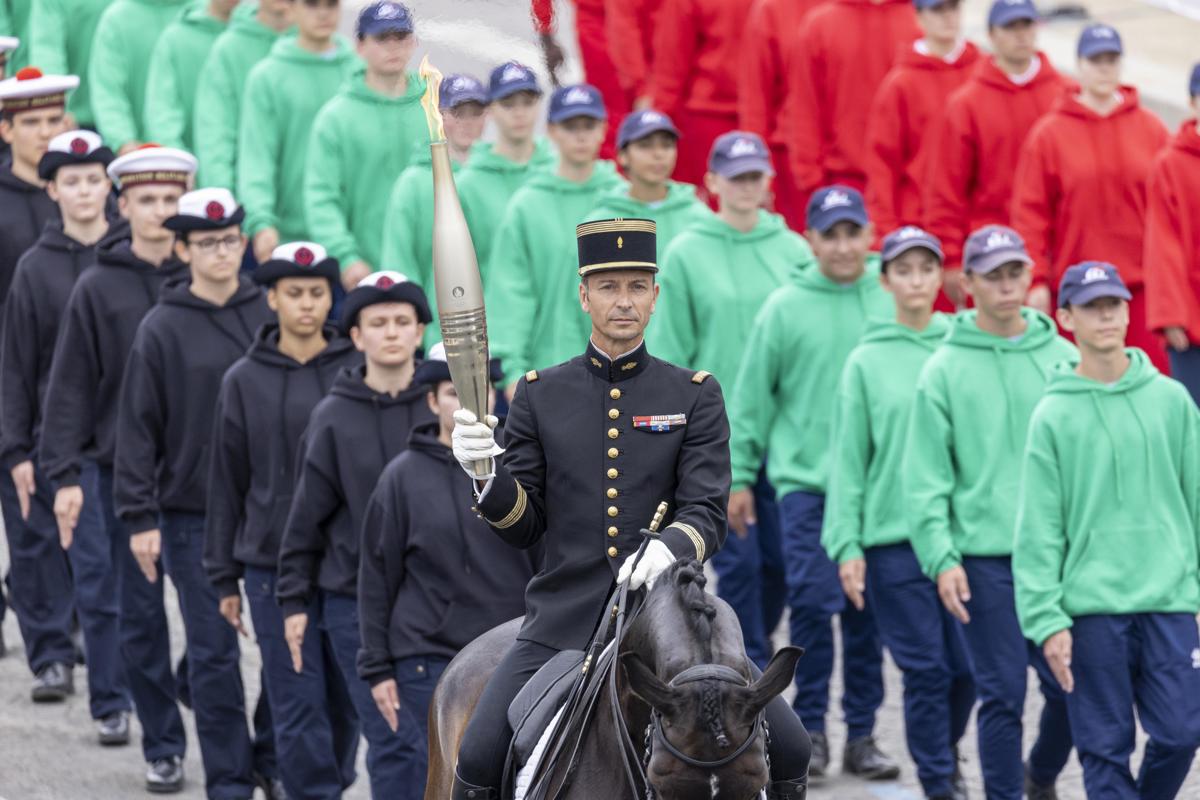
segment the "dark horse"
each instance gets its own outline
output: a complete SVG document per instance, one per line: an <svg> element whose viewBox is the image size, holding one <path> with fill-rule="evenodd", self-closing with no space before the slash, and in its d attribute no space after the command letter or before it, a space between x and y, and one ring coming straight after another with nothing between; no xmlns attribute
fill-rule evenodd
<svg viewBox="0 0 1200 800"><path fill-rule="evenodd" d="M762 715L767 704L790 685L801 650L789 646L779 650L759 679L754 680L736 616L727 604L704 590L706 581L701 565L694 560L677 562L658 578L640 613L630 623L621 641L617 683L621 721L642 758L650 741L645 773L656 798L663 800L710 798L717 800L753 800L768 783L767 734ZM517 636L521 620L515 620L485 633L461 651L446 669L434 693L430 711L429 772L425 800L448 800L459 742L485 684ZM564 793L558 793L567 769L564 763L554 769L549 796L566 799L641 800L648 795L641 785L635 798L625 777L613 706L600 702L584 737L574 775ZM653 722L658 729L647 738Z"/></svg>

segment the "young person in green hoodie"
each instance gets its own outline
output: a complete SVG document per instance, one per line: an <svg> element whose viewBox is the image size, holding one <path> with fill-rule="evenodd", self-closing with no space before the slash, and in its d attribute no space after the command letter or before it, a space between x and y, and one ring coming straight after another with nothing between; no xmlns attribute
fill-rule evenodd
<svg viewBox="0 0 1200 800"><path fill-rule="evenodd" d="M167 26L158 40L151 56L143 113L143 128L148 139L162 145L193 150L193 116L197 84L203 66L217 38L225 31L239 0L208 0L185 8L182 14ZM221 102L228 103L231 99L225 98Z"/></svg>
<svg viewBox="0 0 1200 800"><path fill-rule="evenodd" d="M904 675L904 711L906 739L924 792L929 800L956 800L966 797L966 787L955 754L976 700L959 624L941 605L935 588L922 573L912 549L904 519L901 480L905 467L905 443L916 377L949 328L948 317L932 311L942 283L944 257L939 239L911 225L893 232L883 240L881 283L893 295L895 318L874 320L843 369L834 408L834 429L827 498L821 544L836 565L845 595L856 608L872 607L880 637Z"/></svg>
<svg viewBox="0 0 1200 800"><path fill-rule="evenodd" d="M662 263L668 246L677 235L696 221L710 214L709 210L696 196L694 186L670 180L677 161L679 132L667 114L651 109L630 113L621 123L617 136L617 160L628 181L628 186L618 186L599 198L596 206L587 216L586 221L614 218L652 219L657 224L657 260Z"/></svg>
<svg viewBox="0 0 1200 800"><path fill-rule="evenodd" d="M433 206L433 185L430 149L427 142L419 142L414 148L409 164L392 188L385 218L381 263L403 266L406 274L429 295L433 296L432 255ZM453 173L457 175L467 160L473 147L483 134L489 101L488 91L478 79L466 74L446 75L441 87L439 100ZM440 339L436 308L431 304L433 322L426 326L424 345L426 350Z"/></svg>
<svg viewBox="0 0 1200 800"><path fill-rule="evenodd" d="M580 307L577 284L565 266L578 256L574 228L594 206L598 195L622 183L611 161L597 159L606 134L607 112L599 91L591 85L581 84L558 88L551 97L548 115L548 135L558 151L558 168L535 173L513 197L498 229L492 252L500 254L489 273L489 309L493 309L492 355L500 360L504 371L503 384L515 389L516 381L530 369L547 367L574 357L588 337L591 321Z"/></svg>
<svg viewBox="0 0 1200 800"><path fill-rule="evenodd" d="M93 128L96 124L93 112L88 77L88 67L94 36L101 14L114 0L37 0L30 12L29 30L31 63L37 64L49 73L78 75L81 80L80 87L69 98L67 109L79 127Z"/></svg>
<svg viewBox="0 0 1200 800"><path fill-rule="evenodd" d="M233 15L227 28L214 42L197 79L192 124L195 153L200 163L198 182L201 187L228 187L236 183L239 125L244 88L250 70L267 55L278 38L291 25L293 0L260 0L252 15L237 13Z"/></svg>
<svg viewBox="0 0 1200 800"><path fill-rule="evenodd" d="M238 194L246 209L245 229L251 237L255 261L264 262L279 243L313 239L307 234L304 180L312 124L321 107L338 91L360 63L348 43L338 32L340 0L292 0L297 35L284 37L276 41L267 57L254 66L247 78L240 117L237 168Z"/></svg>
<svg viewBox="0 0 1200 800"><path fill-rule="evenodd" d="M490 112L498 133L496 143L480 144L472 150L469 160L457 180L457 188L476 251L485 288L488 284L489 258L496 230L512 197L535 172L550 168L554 162L554 155L547 141L534 133L542 91L532 70L523 64L511 60L498 66L490 72L489 89Z"/></svg>
<svg viewBox="0 0 1200 800"><path fill-rule="evenodd" d="M144 127L146 86L149 79L151 56L159 38L168 26L192 0L115 0L102 14L96 28L89 57L88 84L95 124L103 139L122 155L134 149L149 139Z"/></svg>
<svg viewBox="0 0 1200 800"><path fill-rule="evenodd" d="M13 74L29 64L29 45L31 21L31 0L0 0L0 36L7 41L6 53L8 75Z"/></svg>
<svg viewBox="0 0 1200 800"><path fill-rule="evenodd" d="M762 209L769 192L774 169L766 146L757 134L737 131L718 137L711 151L705 185L718 204L718 213L701 215L667 247L660 282L662 289L649 335L652 344L664 359L680 365L709 371L725 386L733 387L753 320L770 293L789 282L795 272L814 266L812 251L802 236L789 230L781 218ZM770 636L780 620L787 597L776 499L762 468L754 484L757 523L747 528L744 536L729 536L711 561L719 577L718 593L738 614L748 654L762 669L771 658Z"/></svg>
<svg viewBox="0 0 1200 800"><path fill-rule="evenodd" d="M806 234L817 264L796 274L790 284L774 291L758 313L748 339L733 394L731 425L732 490L729 502L729 525L739 537L757 522L753 486L766 457L767 475L778 496L792 641L807 650L797 671L794 708L810 733L812 744L811 776L822 777L828 768L829 748L825 730L834 657L833 616L841 614L844 692L842 702L849 732L842 770L870 779L889 779L898 776L900 767L874 744L875 714L883 699L882 651L871 610L847 605L835 568L820 546L833 400L844 364L858 342L868 318L888 315L891 304L880 284L878 258L868 252L875 236L859 191L836 184L816 191L808 202Z"/></svg>
<svg viewBox="0 0 1200 800"><path fill-rule="evenodd" d="M1063 690L1088 796L1127 800L1176 797L1182 787L1200 741L1200 644L1195 616L1200 609L1200 581L1196 578L1200 525L1200 414L1183 386L1159 373L1142 350L1125 347L1131 294L1114 266L1085 261L1066 270L1059 288L1058 324L1074 335L1081 356L1057 365L1033 414L1025 450L1013 562L1017 610L1023 634L1041 647ZM1128 765L1137 733L1134 709L1149 737L1136 781Z"/></svg>
<svg viewBox="0 0 1200 800"><path fill-rule="evenodd" d="M1022 305L1032 281L1031 262L1020 236L1010 228L991 224L973 232L966 242L963 261L965 287L976 308L955 316L943 344L927 361L919 376L906 444L905 501L911 542L923 572L936 583L943 605L961 621L981 703L977 720L981 767L988 797L998 800L1055 798L1054 782L1071 753L1071 734L1064 699L1041 654L1022 635L1017 619L1010 562L1021 456L1032 411L1042 394L1053 365L1076 354L1049 317ZM1022 771L1022 723L1029 665L1037 671L1045 701L1038 738Z"/></svg>
<svg viewBox="0 0 1200 800"><path fill-rule="evenodd" d="M409 269L409 265L382 265L380 248L386 217L386 204L393 185L409 161L414 146L428 145L429 137L425 115L420 102L425 90L425 81L407 69L416 45L412 14L406 6L392 0L380 0L365 7L357 19L357 51L365 63L338 94L323 107L313 124L304 179L307 224L314 238L324 243L342 265L342 284L348 292L372 272L383 267Z"/></svg>

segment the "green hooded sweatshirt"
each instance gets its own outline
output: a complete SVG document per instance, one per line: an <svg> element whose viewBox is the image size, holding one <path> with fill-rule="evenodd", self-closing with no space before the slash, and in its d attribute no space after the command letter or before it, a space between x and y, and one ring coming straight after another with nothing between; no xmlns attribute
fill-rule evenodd
<svg viewBox="0 0 1200 800"><path fill-rule="evenodd" d="M239 124L244 87L251 69L268 54L280 34L259 22L254 4L247 7L256 13L245 15L235 11L228 27L214 43L197 80L193 114L194 152L200 162L198 180L199 186L232 188L236 186Z"/></svg>
<svg viewBox="0 0 1200 800"><path fill-rule="evenodd" d="M101 15L91 47L88 79L92 110L98 130L107 145L116 151L129 142L146 142L149 138L143 126L146 89L153 51L161 34L192 0L115 0Z"/></svg>
<svg viewBox="0 0 1200 800"><path fill-rule="evenodd" d="M788 283L796 272L815 264L811 250L804 238L788 229L781 217L760 209L755 228L743 234L714 214L701 215L675 237L665 252L658 278L661 288L657 306L647 334L651 351L658 357L691 369L703 369L711 372L728 392L733 388L749 332L762 305L774 290Z"/></svg>
<svg viewBox="0 0 1200 800"><path fill-rule="evenodd" d="M267 57L254 66L247 79L242 106L253 113L240 118L237 175L237 193L246 210L245 229L250 237L270 226L278 230L281 243L311 239L307 229L304 187L307 152L314 120L323 105L336 94L360 63L349 43L340 36L335 37L333 50L324 54L316 54L300 47L295 36L285 36L276 41ZM374 165L364 164L362 169L372 169Z"/></svg>
<svg viewBox="0 0 1200 800"><path fill-rule="evenodd" d="M313 240L322 243L344 268L361 259L377 270L383 268L381 251L388 199L393 187L409 161L414 147L428 147L429 135L425 115L420 102L426 83L415 73L409 71L405 94L391 99L366 86L365 67L359 67L344 88L323 106L313 123L304 178L307 227Z"/></svg>
<svg viewBox="0 0 1200 800"><path fill-rule="evenodd" d="M774 291L762 307L751 330L733 392L731 432L732 489L748 489L754 482L764 457L768 455L768 478L780 497L795 491L825 493L834 398L845 361L860 339L870 317L885 317L893 311L892 299L880 286L878 256L870 255L863 275L852 284L839 284L826 277L816 265L797 270L791 284Z"/></svg>
<svg viewBox="0 0 1200 800"><path fill-rule="evenodd" d="M1012 562L1018 616L1024 635L1040 646L1052 634L1071 627L1073 617L1097 614L1198 613L1200 605L1200 413L1182 385L1160 374L1141 350L1129 348L1130 366L1117 383L1105 384L1077 375L1077 360L1059 364L1033 414L1026 446Z"/></svg>
<svg viewBox="0 0 1200 800"><path fill-rule="evenodd" d="M590 320L580 307L578 296L578 256L575 226L593 209L599 196L623 183L611 161L597 161L592 175L584 184L565 180L553 170L537 172L513 197L497 232L491 252L503 255L495 260L489 272L488 302L491 355L502 360L505 386L513 383L530 369L549 367L579 354L586 346L590 330Z"/></svg>
<svg viewBox="0 0 1200 800"><path fill-rule="evenodd" d="M485 288L488 284L489 258L497 226L504 217L507 206L515 194L533 174L554 167L556 156L548 140L540 138L535 141L535 151L527 164L518 164L495 153L491 143L478 143L472 149L468 162L455 179L461 203L471 234Z"/></svg>
<svg viewBox="0 0 1200 800"><path fill-rule="evenodd" d="M829 470L829 481L821 544L835 564L863 558L863 549L909 541L901 481L907 457L905 447L917 377L948 331L951 318L937 312L923 331L915 331L894 321L874 320L848 359L842 373L833 414L832 455Z"/></svg>
<svg viewBox="0 0 1200 800"><path fill-rule="evenodd" d="M1032 412L1041 397L1053 365L1078 354L1073 345L1059 336L1054 322L1045 315L1025 307L1026 332L1016 342L984 332L977 326L975 310L955 315L945 341L925 365L919 377L906 445L908 461L904 481L910 540L923 570L932 580L947 569L960 564L962 556L1009 556L1012 552L1013 530L1020 473L1020 461Z"/></svg>
<svg viewBox="0 0 1200 800"><path fill-rule="evenodd" d="M667 197L658 203L648 204L630 197L628 186L619 186L600 198L597 204L587 216L586 221L620 218L650 219L656 221L657 249L657 260L661 268L667 247L676 237L695 222L713 214L696 196L694 185L669 181Z"/></svg>
<svg viewBox="0 0 1200 800"><path fill-rule="evenodd" d="M10 78L20 69L30 64L29 58L30 48L29 42L33 0L0 0L0 35L16 37L19 41L17 48L7 53L6 74Z"/></svg>
<svg viewBox="0 0 1200 800"><path fill-rule="evenodd" d="M207 0L202 0L189 8L167 27L155 46L151 59L146 88L143 129L150 140L162 145L192 151L193 143L192 131L197 82L213 44L226 29L226 23L208 14Z"/></svg>
<svg viewBox="0 0 1200 800"><path fill-rule="evenodd" d="M70 74L80 77L80 86L68 96L67 109L82 127L94 127L95 119L92 109L88 73L88 68L94 35L102 13L114 0L38 0L33 4L29 25L30 47L30 62L47 74Z"/></svg>

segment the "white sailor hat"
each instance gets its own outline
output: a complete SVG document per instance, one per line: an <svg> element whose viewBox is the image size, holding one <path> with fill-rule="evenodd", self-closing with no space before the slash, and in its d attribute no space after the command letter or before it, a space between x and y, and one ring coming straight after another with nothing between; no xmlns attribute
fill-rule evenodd
<svg viewBox="0 0 1200 800"><path fill-rule="evenodd" d="M215 187L191 191L180 197L175 215L165 220L163 224L167 229L179 232L188 232L218 230L240 225L245 215L244 210L228 189Z"/></svg>
<svg viewBox="0 0 1200 800"><path fill-rule="evenodd" d="M256 283L266 286L273 286L279 279L295 277L322 277L329 281L332 287L338 284L340 277L340 267L337 259L329 255L324 247L314 242L298 241L277 246L272 252L270 259L258 265L253 274Z"/></svg>
<svg viewBox="0 0 1200 800"><path fill-rule="evenodd" d="M94 132L86 130L72 130L57 135L49 142L47 151L41 158L38 164L38 175L43 180L51 180L60 167L71 165L90 164L99 164L106 168L114 159L114 153L103 144L101 137Z"/></svg>
<svg viewBox="0 0 1200 800"><path fill-rule="evenodd" d="M8 36L0 36L0 64L4 63L5 58L7 53L14 50L19 46L20 42L19 38Z"/></svg>
<svg viewBox="0 0 1200 800"><path fill-rule="evenodd" d="M117 185L119 190L123 190L131 186L158 183L177 184L186 188L197 169L197 160L193 155L180 149L164 147L156 144L145 144L114 160L107 168L108 175Z"/></svg>
<svg viewBox="0 0 1200 800"><path fill-rule="evenodd" d="M79 77L71 75L45 75L37 67L25 67L18 71L13 77L0 81L0 107L6 116L22 112L54 107L64 107L66 103L66 93L78 87Z"/></svg>
<svg viewBox="0 0 1200 800"><path fill-rule="evenodd" d="M384 270L373 273L363 279L345 297L342 307L342 320L343 330L348 334L357 323L359 314L363 308L375 304L402 302L411 304L416 311L418 322L427 324L433 320L426 295L420 286L410 280L404 274L394 271Z"/></svg>

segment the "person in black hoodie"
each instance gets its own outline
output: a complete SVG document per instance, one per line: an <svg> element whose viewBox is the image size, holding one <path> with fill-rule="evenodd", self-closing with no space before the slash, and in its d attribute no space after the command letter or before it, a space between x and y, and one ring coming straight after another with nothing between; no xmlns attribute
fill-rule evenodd
<svg viewBox="0 0 1200 800"><path fill-rule="evenodd" d="M415 721L403 717L405 728L396 735L377 711L368 685L358 677L355 664L360 642L357 603L357 580L362 520L369 496L387 463L406 448L412 428L435 420L426 400L427 388L414 383L415 353L432 314L422 290L399 273L381 270L365 278L344 299L341 323L365 358L363 366L341 372L329 395L313 409L304 438L297 472L298 479L281 546L276 595L282 607L286 640L297 672L304 667L303 647L310 621L308 611L315 598L320 600L320 633L331 646L368 743L367 766L374 798L421 798L422 753L412 745L419 735Z"/></svg>
<svg viewBox="0 0 1200 800"><path fill-rule="evenodd" d="M318 635L306 638L302 673L293 670L283 628L283 618L275 598L280 542L292 498L300 439L314 406L323 398L340 370L361 364L362 358L349 339L327 322L340 265L317 243L297 242L274 248L271 259L256 268L253 280L269 288L267 298L279 321L261 327L248 353L226 372L219 395L210 453L204 560L205 569L219 596L221 615L242 634L240 583L242 579L262 660L264 684L271 705L280 775L289 799L337 797L354 782L359 725L332 654ZM306 613L319 620L317 604L311 601Z"/></svg>
<svg viewBox="0 0 1200 800"><path fill-rule="evenodd" d="M5 305L0 367L0 457L7 472L0 477L0 498L17 587L14 597L30 663L35 672L34 700L61 700L70 690L74 647L70 638L72 595L63 589L71 585L87 652L90 710L102 744L115 745L129 742L128 714L131 709L119 647L117 594L111 542L105 533L91 484L92 501L75 540L60 541L52 506L53 494L42 470L35 465L36 446L42 421L42 405L62 311L73 284L94 257L97 242L110 233L104 205L112 184L104 171L114 156L95 133L79 130L55 136L39 165L39 172L61 212L61 220L49 221L36 243L20 259Z"/></svg>
<svg viewBox="0 0 1200 800"><path fill-rule="evenodd" d="M377 483L365 509L358 584L359 617L362 642L357 661L360 678L369 683L379 712L393 730L398 730L400 714L414 718L422 733L418 746L425 750L428 710L434 688L449 661L469 642L492 627L525 614L524 588L540 567L540 547L519 551L498 538L470 507L471 478L460 468L450 448L455 412L461 408L445 357L443 345L438 342L414 374L414 383L429 386L427 401L437 420L412 429L407 450L391 461ZM493 360L492 381L503 378L498 363ZM489 405L494 405L495 393L489 391Z"/></svg>
<svg viewBox="0 0 1200 800"><path fill-rule="evenodd" d="M248 350L256 330L271 318L262 290L238 274L247 239L239 226L245 213L227 189L193 190L179 199L178 212L163 223L177 233L175 254L189 266L190 279L166 285L137 329L123 378L118 411L113 494L118 516L130 532L130 548L147 582L157 582L159 556L179 595L188 652L188 675L208 795L221 798L251 798L256 785L256 773L273 778L274 766L256 753L246 721L236 632L220 617L219 599L202 566L209 454L216 401L224 372Z"/></svg>
<svg viewBox="0 0 1200 800"><path fill-rule="evenodd" d="M61 540L69 541L86 507L84 486L95 485L94 497L114 553L119 593L119 629L126 676L143 734L143 753L148 764L147 787L159 792L179 789L186 739L170 662L169 639L161 585L143 581L129 548L127 530L117 521L112 502L112 477L118 397L125 366L138 324L154 303L164 280L183 276L188 268L172 255L174 236L162 223L173 214L196 169L196 159L186 152L167 148L142 148L115 159L106 170L120 189L119 211L129 224L128 231L99 243L95 263L82 272L66 303L53 356L42 417L53 422L42 427L38 461L54 489L54 510Z"/></svg>

